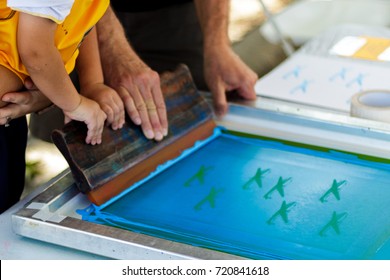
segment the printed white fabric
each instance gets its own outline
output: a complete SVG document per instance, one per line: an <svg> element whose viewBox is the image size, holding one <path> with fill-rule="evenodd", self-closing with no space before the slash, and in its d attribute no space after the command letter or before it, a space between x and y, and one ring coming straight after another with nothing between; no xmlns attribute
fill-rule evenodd
<svg viewBox="0 0 390 280"><path fill-rule="evenodd" d="M75 0L8 0L6 5L12 9L26 13L51 19L60 24L66 17L69 14Z"/></svg>

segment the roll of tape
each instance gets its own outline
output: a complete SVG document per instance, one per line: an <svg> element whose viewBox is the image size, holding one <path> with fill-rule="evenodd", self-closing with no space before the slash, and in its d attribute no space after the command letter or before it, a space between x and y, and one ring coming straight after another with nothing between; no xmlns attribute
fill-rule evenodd
<svg viewBox="0 0 390 280"><path fill-rule="evenodd" d="M356 94L352 97L351 104L351 110L350 112L351 116L363 118L377 121L386 122L390 122L390 90L371 90L369 91L364 91Z"/></svg>

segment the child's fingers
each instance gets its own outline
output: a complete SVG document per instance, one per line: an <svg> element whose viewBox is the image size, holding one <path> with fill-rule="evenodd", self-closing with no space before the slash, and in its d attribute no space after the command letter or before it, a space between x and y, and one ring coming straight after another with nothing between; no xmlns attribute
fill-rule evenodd
<svg viewBox="0 0 390 280"><path fill-rule="evenodd" d="M112 108L114 116L113 118L112 127L114 129L119 129L123 127L125 120L125 108L122 100L116 92L112 96Z"/></svg>
<svg viewBox="0 0 390 280"><path fill-rule="evenodd" d="M120 107L112 107L107 105L103 105L102 108L102 109L105 113L107 116L107 125L111 126L114 130L122 128L124 124L125 120L125 112L124 110L120 110Z"/></svg>
<svg viewBox="0 0 390 280"><path fill-rule="evenodd" d="M101 144L102 140L102 137L103 127L98 126L94 127L89 127L88 125L88 131L86 139L86 143L92 145Z"/></svg>
<svg viewBox="0 0 390 280"><path fill-rule="evenodd" d="M104 123L107 117L105 113L104 112L100 110L93 122L88 123L87 128L88 126L88 131L86 139L86 143L89 144L95 145L97 144L101 144L102 140L102 135L104 127Z"/></svg>
<svg viewBox="0 0 390 280"><path fill-rule="evenodd" d="M106 118L107 125L113 125L115 116L113 109L110 106L106 105L102 105L101 107L104 112L107 116L107 120Z"/></svg>

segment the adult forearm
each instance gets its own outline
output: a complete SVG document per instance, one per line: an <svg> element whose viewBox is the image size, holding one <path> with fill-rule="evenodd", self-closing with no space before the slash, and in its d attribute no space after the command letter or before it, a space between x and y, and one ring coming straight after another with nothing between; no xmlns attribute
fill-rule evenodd
<svg viewBox="0 0 390 280"><path fill-rule="evenodd" d="M124 29L113 11L110 7L97 25L97 29L99 46L104 75L104 79L105 83L116 90L124 103L127 113L135 124L141 125L144 133L147 138L159 141L167 135L168 127L166 113L166 108L160 86L160 79L158 74L142 61L132 48L125 35Z"/></svg>
<svg viewBox="0 0 390 280"><path fill-rule="evenodd" d="M217 115L223 116L228 110L228 105L225 92L235 90L243 97L251 100L257 98L254 89L254 85L257 79L257 75L237 56L232 49L228 33L228 28L230 8L230 0L194 0L196 5L198 15L204 38L204 73L206 82L213 96L214 105Z"/></svg>
<svg viewBox="0 0 390 280"><path fill-rule="evenodd" d="M111 7L109 7L105 14L97 24L97 32L100 55L104 73L106 78L111 78L109 77L118 70L114 68L119 64L123 64L125 60L126 61L133 59L139 60L138 56L132 48L126 37L125 32L120 22Z"/></svg>
<svg viewBox="0 0 390 280"><path fill-rule="evenodd" d="M104 60L105 64L107 64L109 58L115 59L117 52L121 53L130 50L130 46L128 45L124 30L111 7L110 6L104 15L97 24L98 42L101 55Z"/></svg>
<svg viewBox="0 0 390 280"><path fill-rule="evenodd" d="M230 41L228 35L229 12L230 10L230 0L195 0L196 7L198 16L203 34L204 40L204 49L214 48L222 46L230 46Z"/></svg>

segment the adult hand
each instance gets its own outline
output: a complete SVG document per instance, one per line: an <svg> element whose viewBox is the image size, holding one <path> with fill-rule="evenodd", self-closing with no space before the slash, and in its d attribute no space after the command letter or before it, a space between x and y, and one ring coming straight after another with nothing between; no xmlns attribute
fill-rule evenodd
<svg viewBox="0 0 390 280"><path fill-rule="evenodd" d="M160 79L158 73L149 68L134 51L127 40L122 26L111 7L109 7L104 15L99 21L97 25L98 36L100 55L104 73L105 83L117 91L124 103L127 113L134 123L141 126L145 136L150 139L161 140L168 132L168 125L166 108L160 85Z"/></svg>
<svg viewBox="0 0 390 280"><path fill-rule="evenodd" d="M0 125L4 125L7 121L7 118L15 119L28 114L42 110L47 107L51 105L51 101L44 96L34 85L31 80L27 79L25 82L26 91L5 93L2 98L2 101L9 103L4 107L0 108Z"/></svg>
<svg viewBox="0 0 390 280"><path fill-rule="evenodd" d="M249 68L229 46L224 46L217 48L205 49L204 54L204 70L206 82L212 94L216 113L218 116L222 116L227 113L228 107L226 95L226 91L237 91L242 98L249 100L254 100L256 97L254 86L258 78L257 74Z"/></svg>
<svg viewBox="0 0 390 280"><path fill-rule="evenodd" d="M161 91L160 80L158 73L154 71L141 61L137 60L128 61L127 65L123 59L120 63L116 63L115 72L110 75L108 71L105 72L105 79L109 85L117 91L123 102L129 116L134 123L141 126L144 134L149 139L154 139L158 141L162 140L168 133L168 123L165 102Z"/></svg>

